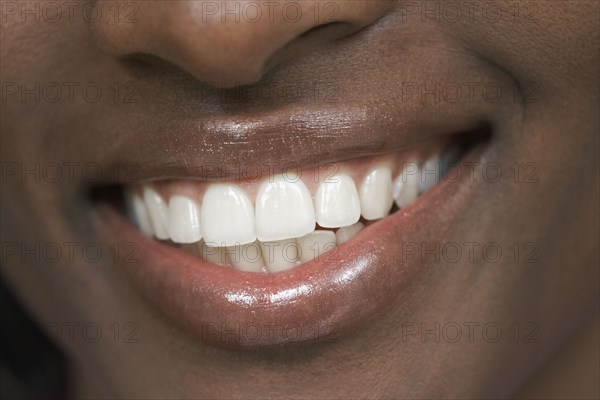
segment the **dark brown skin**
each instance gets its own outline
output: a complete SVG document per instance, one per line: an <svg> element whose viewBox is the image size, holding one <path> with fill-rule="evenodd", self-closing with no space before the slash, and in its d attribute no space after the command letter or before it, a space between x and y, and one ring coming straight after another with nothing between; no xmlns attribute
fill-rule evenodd
<svg viewBox="0 0 600 400"><path fill-rule="evenodd" d="M498 2L505 14L520 6L520 20L491 22L476 11L472 20L421 20L420 14L403 17L399 3L379 1L338 1L334 18L341 23L302 35L324 21L315 22L313 11L296 23L262 18L258 23L204 23L199 13L200 2L123 2L119 6L121 20L133 9L138 22L113 24L106 20L90 24L81 18L81 6L70 23L66 10L57 23L26 21L3 10L0 50L2 81L1 155L3 163L33 167L35 163L98 162L103 169L102 183L109 183L114 159L127 162L127 157L113 155L122 143L136 143L149 155L159 144L143 133L158 125L174 139L191 134L180 126L201 118L277 113L282 100L246 104L215 97L211 91L203 101L191 91L176 91L205 83L228 86L281 81L310 85L317 80L333 84L340 105L359 100L372 105L397 93L402 81L451 82L498 81L511 97L514 80L530 102L470 103L437 106L447 113L483 108L496 129L483 161L499 163L506 177L498 182L479 185L467 201L464 214L447 234L447 242L498 242L508 257L495 264L484 260L430 263L382 317L330 343L247 352L220 349L204 343L175 325L140 296L123 274L123 254L114 262L110 236L86 190L93 186L76 168L74 182L3 176L1 241L13 243L100 243L104 254L97 263L87 262L77 250L73 261L22 260L3 249L2 275L41 323L63 325L63 339L58 341L77 368L77 389L85 396L150 398L437 398L508 397L532 376L581 324L598 313L599 278L598 231L599 2L593 1ZM504 330L497 344L484 340L478 330L473 341L421 341L418 335L403 341L403 326L420 322L462 325L495 322ZM11 94L7 83L35 84L60 83L64 97L56 103ZM69 342L64 322L97 323L104 333L98 343L89 343L79 334ZM65 82L99 82L104 94L98 102L87 102L76 87L74 102L68 102ZM220 149L213 138L197 137L198 144L211 143L218 158L236 154L237 148L225 138ZM131 83L138 89L133 103L124 102L125 89L114 102L114 83ZM525 343L523 330L514 344L514 322L536 327L536 343ZM124 322L136 323L138 343L124 343ZM534 243L538 262L526 263L525 243ZM535 167L534 182L523 183L527 162ZM295 107L315 106L304 92ZM517 184L510 168L516 162L522 167ZM516 263L510 248L516 241L522 248ZM118 342L109 328L117 321L121 323ZM297 153L307 148L301 143L289 144ZM110 3L97 2L111 18ZM401 107L420 107L419 103L404 103Z"/></svg>

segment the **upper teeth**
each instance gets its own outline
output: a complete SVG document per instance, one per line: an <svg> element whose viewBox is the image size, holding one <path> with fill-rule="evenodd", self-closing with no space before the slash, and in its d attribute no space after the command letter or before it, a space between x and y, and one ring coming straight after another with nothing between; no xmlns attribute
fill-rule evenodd
<svg viewBox="0 0 600 400"><path fill-rule="evenodd" d="M144 187L143 193L144 195L144 201L148 209L149 219L155 235L158 239L165 240L170 238L167 230L168 224L168 219L169 219L167 206L161 196L149 187ZM181 229L186 229L182 227Z"/></svg>
<svg viewBox="0 0 600 400"><path fill-rule="evenodd" d="M350 176L343 174L337 174L320 184L317 191L314 204L316 211L316 218L319 225L326 228L337 228L351 225L355 223L360 219L361 211L361 206L357 190L354 181Z"/></svg>
<svg viewBox="0 0 600 400"><path fill-rule="evenodd" d="M400 208L406 207L407 205L411 204L418 195L419 187L419 174L414 163L408 163L398 177L394 180L393 189L393 196L395 204Z"/></svg>
<svg viewBox="0 0 600 400"><path fill-rule="evenodd" d="M347 241L365 226L359 222L361 215L366 220L375 220L387 216L394 202L400 208L408 205L434 185L440 177L439 157L435 155L419 166L415 163L408 163L394 181L389 165L380 165L368 171L357 190L353 177L343 173L335 174L319 184L313 196L302 179L289 179L282 175L271 176L260 185L254 203L239 185L232 183L217 183L208 185L201 203L194 199L181 194L172 194L168 202L150 185L142 185L142 198L137 190L130 190L127 197L134 219L145 234L155 236L159 239L185 244L198 243L191 247L206 260L221 264L231 264L237 269L251 271L267 270L272 272L290 268L319 256L337 244L341 244ZM337 232L316 230L317 224L324 228L340 228Z"/></svg>
<svg viewBox="0 0 600 400"><path fill-rule="evenodd" d="M256 238L254 207L245 192L238 185L220 183L210 185L207 190L204 196L201 214L202 224L202 230L205 240L208 244L215 243L221 246L232 246L238 244L246 244L254 242ZM186 230L185 225L180 228Z"/></svg>
<svg viewBox="0 0 600 400"><path fill-rule="evenodd" d="M259 241L272 241L289 239L299 237L312 232L315 228L315 211L311 195L304 183L300 180L289 181L282 175L278 175L261 185L256 200L256 230Z"/></svg>
<svg viewBox="0 0 600 400"><path fill-rule="evenodd" d="M169 203L168 226L168 233L172 241L178 243L193 243L198 241L202 238L200 222L200 213L198 205L192 200L184 196L176 195L171 197Z"/></svg>
<svg viewBox="0 0 600 400"><path fill-rule="evenodd" d="M373 220L385 217L389 212L393 205L392 186L392 174L390 168L386 167L373 169L365 178L360 188L360 201L363 218L367 220Z"/></svg>

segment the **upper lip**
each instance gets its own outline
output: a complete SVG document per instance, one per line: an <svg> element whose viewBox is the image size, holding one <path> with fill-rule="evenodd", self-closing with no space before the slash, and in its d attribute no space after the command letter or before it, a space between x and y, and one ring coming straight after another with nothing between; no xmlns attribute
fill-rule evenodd
<svg viewBox="0 0 600 400"><path fill-rule="evenodd" d="M349 159L397 151L413 146L417 143L436 137L476 130L485 125L486 104L474 104L470 110L454 109L451 113L439 109L448 106L441 104L436 111L412 109L412 114L399 111L393 105L373 109L366 106L285 108L273 113L256 113L249 115L238 115L227 118L210 116L183 119L176 122L158 121L134 132L125 132L106 162L108 170L128 167L125 174L105 174L108 179L102 184L164 179L213 179L217 174L219 179L241 180L247 178L256 179L256 167L264 168L273 173L285 168L306 168ZM434 117L439 111L444 113L444 120Z"/></svg>

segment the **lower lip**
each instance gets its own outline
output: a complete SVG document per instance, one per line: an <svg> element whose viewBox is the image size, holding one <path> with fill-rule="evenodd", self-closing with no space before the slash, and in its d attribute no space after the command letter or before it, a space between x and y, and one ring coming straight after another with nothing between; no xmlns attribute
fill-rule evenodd
<svg viewBox="0 0 600 400"><path fill-rule="evenodd" d="M171 319L206 343L223 347L252 349L330 340L368 322L388 309L426 266L426 261L415 247L423 243L443 242L450 227L466 209L467 199L474 186L466 183L469 177L463 172L469 170L461 167L461 177L455 180L443 179L432 190L421 197L413 204L365 228L350 241L318 259L293 269L275 274L246 273L205 262L198 258L144 236L113 208L103 206L100 211L112 234L124 242L135 241L139 246L138 262L123 264L124 269L147 300L157 306ZM463 163L479 157L481 148L473 150L463 159Z"/></svg>

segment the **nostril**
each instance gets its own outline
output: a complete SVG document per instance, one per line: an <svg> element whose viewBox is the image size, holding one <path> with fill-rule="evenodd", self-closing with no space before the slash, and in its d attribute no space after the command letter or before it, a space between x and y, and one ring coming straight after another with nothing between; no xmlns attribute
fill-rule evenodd
<svg viewBox="0 0 600 400"><path fill-rule="evenodd" d="M299 35L297 39L303 39L316 37L328 39L338 39L343 37L358 29L351 24L346 22L337 21L333 21L324 24L313 27Z"/></svg>
<svg viewBox="0 0 600 400"><path fill-rule="evenodd" d="M139 69L144 68L148 70L154 68L158 70L165 71L180 71L181 68L169 61L157 55L153 54L140 52L136 52L127 55L121 58L124 62L125 61L132 66L134 66Z"/></svg>

